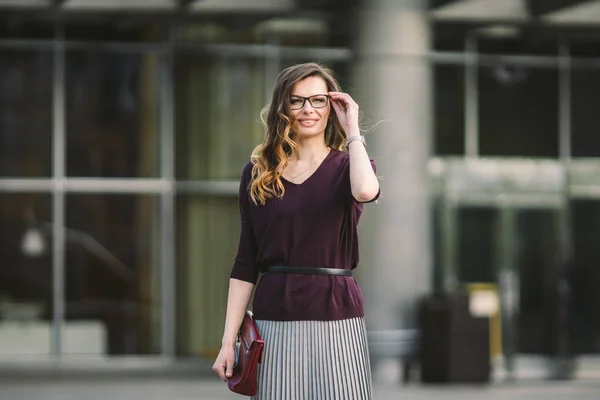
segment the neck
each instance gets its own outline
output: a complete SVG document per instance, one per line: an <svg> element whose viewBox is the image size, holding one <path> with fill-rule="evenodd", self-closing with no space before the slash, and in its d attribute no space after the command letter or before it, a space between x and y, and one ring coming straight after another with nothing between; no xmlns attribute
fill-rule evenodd
<svg viewBox="0 0 600 400"><path fill-rule="evenodd" d="M299 140L298 143L298 147L295 153L292 157L298 160L305 161L312 161L321 158L324 154L328 152L328 147L325 142L323 134L318 136Z"/></svg>

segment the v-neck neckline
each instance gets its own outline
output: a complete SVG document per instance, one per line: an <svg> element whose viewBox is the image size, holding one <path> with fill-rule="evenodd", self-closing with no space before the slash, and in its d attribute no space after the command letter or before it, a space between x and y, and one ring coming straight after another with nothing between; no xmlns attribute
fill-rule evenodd
<svg viewBox="0 0 600 400"><path fill-rule="evenodd" d="M281 176L282 180L291 185L296 186L301 186L311 179L315 175L316 175L321 168L324 163L329 159L332 154L334 150L335 149L330 149L325 157L313 172L313 173L308 176L305 180L299 183L294 182L286 178L282 175Z"/></svg>

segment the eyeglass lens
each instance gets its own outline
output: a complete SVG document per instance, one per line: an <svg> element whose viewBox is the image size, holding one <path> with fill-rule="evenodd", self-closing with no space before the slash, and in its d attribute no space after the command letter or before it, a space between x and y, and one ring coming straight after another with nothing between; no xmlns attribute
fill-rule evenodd
<svg viewBox="0 0 600 400"><path fill-rule="evenodd" d="M328 105L328 95L316 95L307 98L295 96L291 97L290 104L292 110L298 110L303 108L305 104L306 100L308 100L313 108L322 108Z"/></svg>

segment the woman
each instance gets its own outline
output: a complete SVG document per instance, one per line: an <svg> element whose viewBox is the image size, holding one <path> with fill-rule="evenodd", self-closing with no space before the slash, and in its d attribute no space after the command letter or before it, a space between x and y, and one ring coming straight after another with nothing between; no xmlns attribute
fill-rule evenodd
<svg viewBox="0 0 600 400"><path fill-rule="evenodd" d="M362 295L350 272L358 265L357 227L364 203L376 200L380 192L374 164L369 158L359 129L358 106L348 94L342 93L330 71L317 64L311 63L293 66L281 72L276 82L271 103L267 109L267 133L263 144L257 147L250 163L243 169L239 194L241 228L238 252L232 269L222 347L212 369L225 381L231 376L235 357L234 348L237 333L259 274L263 275L254 295L253 306L254 317L265 344L264 359L259 368L257 400L312 399L372 399L372 389Z"/></svg>

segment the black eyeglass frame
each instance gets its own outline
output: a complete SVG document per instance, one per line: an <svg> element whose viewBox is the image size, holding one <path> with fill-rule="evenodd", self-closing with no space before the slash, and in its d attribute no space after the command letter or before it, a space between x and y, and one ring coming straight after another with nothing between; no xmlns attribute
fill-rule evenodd
<svg viewBox="0 0 600 400"><path fill-rule="evenodd" d="M307 97L300 96L294 95L290 96L290 109L295 111L303 109L305 105L307 100L308 100L311 106L316 109L320 109L328 106L330 101L330 96L327 94L317 94ZM326 104L322 106L315 106L312 101L313 97L325 97L327 100ZM297 108L294 108L291 103L293 99L298 99L298 100L302 99L303 101L301 106Z"/></svg>

